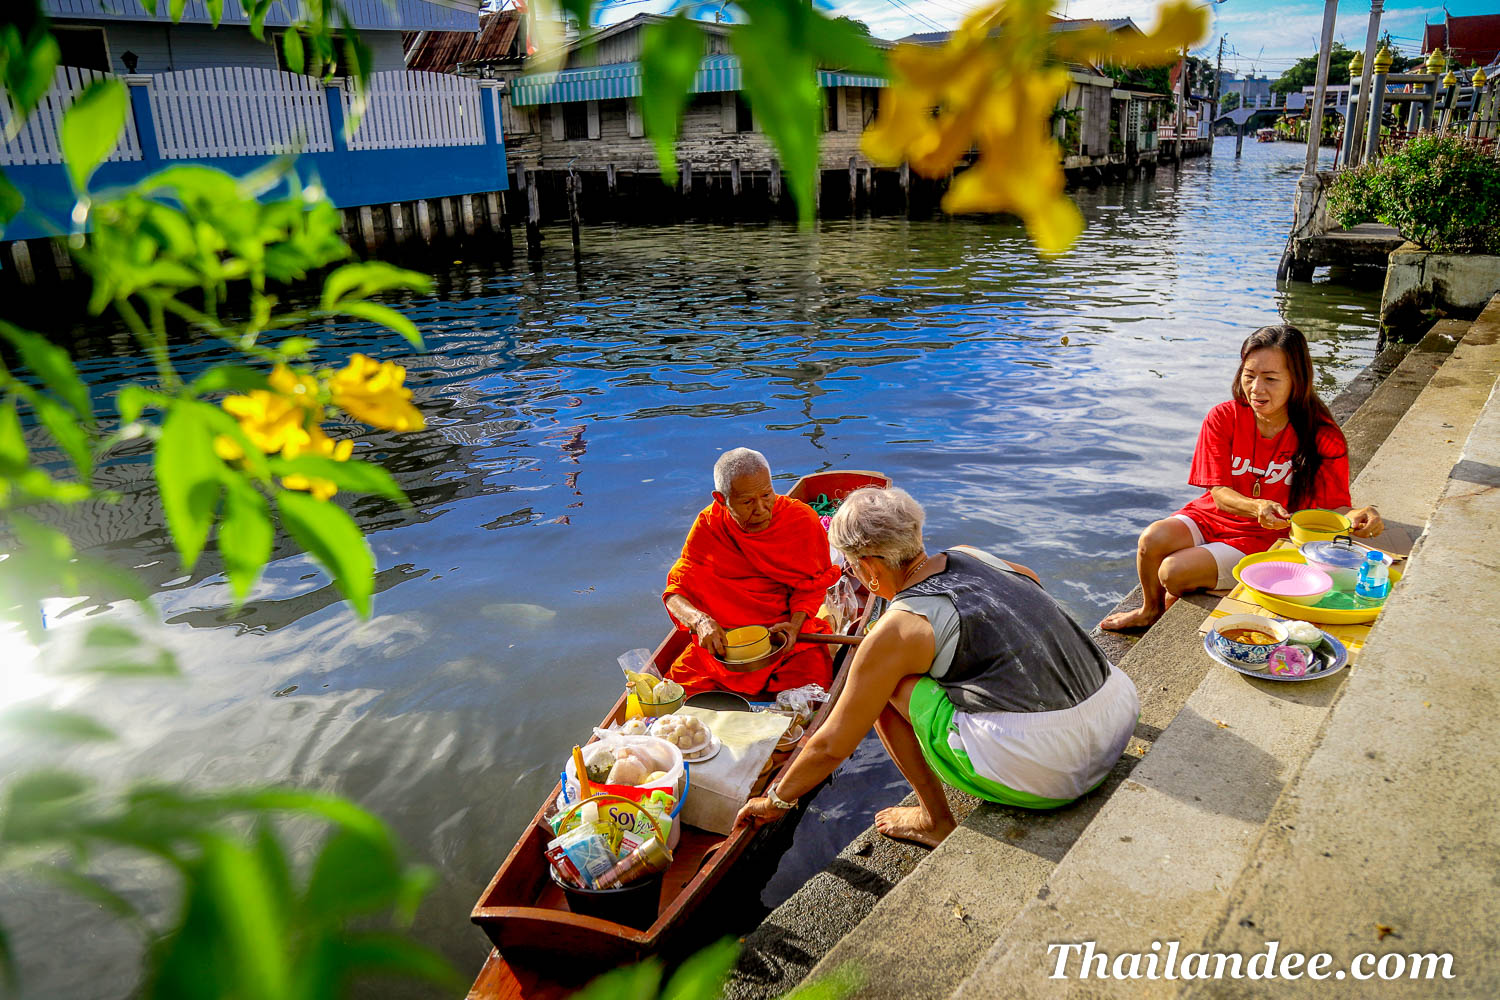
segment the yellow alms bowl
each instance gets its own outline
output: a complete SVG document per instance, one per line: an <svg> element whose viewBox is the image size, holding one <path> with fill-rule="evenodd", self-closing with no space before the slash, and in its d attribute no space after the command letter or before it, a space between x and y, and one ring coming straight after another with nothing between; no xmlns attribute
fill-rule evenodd
<svg viewBox="0 0 1500 1000"><path fill-rule="evenodd" d="M1297 546L1314 541L1330 541L1341 535L1348 535L1351 530L1351 522L1347 516L1333 511L1318 509L1308 509L1293 513L1291 517L1291 539Z"/></svg>
<svg viewBox="0 0 1500 1000"><path fill-rule="evenodd" d="M1384 606L1346 609L1298 605L1263 593L1245 584L1241 577L1241 571L1248 566L1261 562L1278 560L1306 564L1306 559L1300 552L1292 549L1277 549L1245 556L1234 566L1233 575L1249 593L1249 599L1268 611L1289 619L1297 619L1323 625L1361 624L1374 621ZM1392 568L1387 571L1392 592L1402 576L1400 569Z"/></svg>
<svg viewBox="0 0 1500 1000"><path fill-rule="evenodd" d="M763 626L746 626L728 631L726 635L726 648L725 659L733 661L744 661L758 659L768 655L772 650L769 629Z"/></svg>

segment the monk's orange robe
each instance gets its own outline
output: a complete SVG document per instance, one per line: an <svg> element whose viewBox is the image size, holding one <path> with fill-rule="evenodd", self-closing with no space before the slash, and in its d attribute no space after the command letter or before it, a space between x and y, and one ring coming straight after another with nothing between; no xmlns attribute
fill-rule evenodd
<svg viewBox="0 0 1500 1000"><path fill-rule="evenodd" d="M816 513L801 501L779 495L775 502L770 526L758 533L742 531L722 504L714 503L700 512L688 534L680 556L668 574L663 600L678 593L717 621L725 631L747 625L772 625L787 621L796 612L806 612L804 632L829 632L829 624L816 617L828 587L838 580L839 572L830 562L828 539ZM766 667L746 673L729 671L691 637L687 647L670 668L669 675L689 692L722 689L748 694L779 691L814 683L827 687L831 684L831 656L827 646L799 642L786 656Z"/></svg>

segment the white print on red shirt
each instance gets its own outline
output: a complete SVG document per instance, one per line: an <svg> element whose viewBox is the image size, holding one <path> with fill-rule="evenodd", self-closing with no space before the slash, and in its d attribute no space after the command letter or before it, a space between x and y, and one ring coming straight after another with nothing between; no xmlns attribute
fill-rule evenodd
<svg viewBox="0 0 1500 1000"><path fill-rule="evenodd" d="M1263 478L1264 485L1272 485L1280 482L1288 476L1291 470L1291 462L1270 462L1266 470L1254 469L1250 459L1234 457L1232 461L1231 477L1236 477L1248 474Z"/></svg>

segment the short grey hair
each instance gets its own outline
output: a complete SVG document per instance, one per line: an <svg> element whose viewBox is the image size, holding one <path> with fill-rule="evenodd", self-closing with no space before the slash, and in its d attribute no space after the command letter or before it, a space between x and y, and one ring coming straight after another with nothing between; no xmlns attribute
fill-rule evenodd
<svg viewBox="0 0 1500 1000"><path fill-rule="evenodd" d="M894 569L922 555L924 549L922 530L925 520L925 512L921 505L904 490L894 487L864 487L850 493L833 516L829 529L829 538L832 545L851 560L866 557L879 557Z"/></svg>
<svg viewBox="0 0 1500 1000"><path fill-rule="evenodd" d="M739 447L726 452L716 461L713 470L714 490L728 497L734 479L764 471L768 476L771 470L768 461L762 453L749 448Z"/></svg>

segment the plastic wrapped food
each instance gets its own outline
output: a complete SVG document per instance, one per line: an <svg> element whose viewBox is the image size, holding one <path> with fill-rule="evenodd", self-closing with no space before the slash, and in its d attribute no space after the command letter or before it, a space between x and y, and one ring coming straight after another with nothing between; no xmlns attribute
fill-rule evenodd
<svg viewBox="0 0 1500 1000"><path fill-rule="evenodd" d="M1317 646L1323 639L1321 630L1315 625L1309 622L1292 620L1283 623L1288 633L1288 641L1294 644L1312 647Z"/></svg>
<svg viewBox="0 0 1500 1000"><path fill-rule="evenodd" d="M692 716L674 715L661 718L651 727L651 735L667 741L681 749L697 748L709 740L709 730L702 720Z"/></svg>
<svg viewBox="0 0 1500 1000"><path fill-rule="evenodd" d="M591 782L604 782L616 759L614 753L610 748L599 743L591 743L582 750L587 776Z"/></svg>
<svg viewBox="0 0 1500 1000"><path fill-rule="evenodd" d="M819 705L827 700L827 693L821 686L814 684L778 693L774 703L774 709L788 714L795 714L796 721L804 726L811 720Z"/></svg>
<svg viewBox="0 0 1500 1000"><path fill-rule="evenodd" d="M1291 677L1302 677L1309 673L1313 658L1303 647L1294 645L1285 645L1276 648L1271 652L1267 665L1268 671L1272 674Z"/></svg>
<svg viewBox="0 0 1500 1000"><path fill-rule="evenodd" d="M605 783L612 785L628 785L637 786L643 783L650 772L635 758L627 756L617 759L607 776Z"/></svg>
<svg viewBox="0 0 1500 1000"><path fill-rule="evenodd" d="M619 732L625 735L646 735L649 730L649 724L647 720L643 718L633 718L625 721L619 728Z"/></svg>
<svg viewBox="0 0 1500 1000"><path fill-rule="evenodd" d="M586 825L581 825L562 834L548 844L544 852L560 876L576 885L594 889L599 878L615 866L617 859L607 839Z"/></svg>

